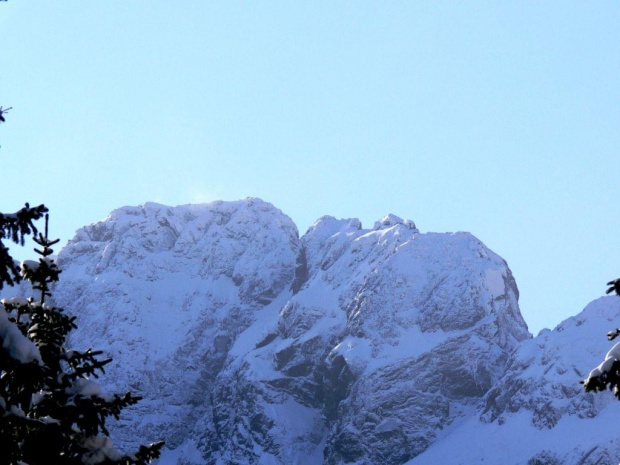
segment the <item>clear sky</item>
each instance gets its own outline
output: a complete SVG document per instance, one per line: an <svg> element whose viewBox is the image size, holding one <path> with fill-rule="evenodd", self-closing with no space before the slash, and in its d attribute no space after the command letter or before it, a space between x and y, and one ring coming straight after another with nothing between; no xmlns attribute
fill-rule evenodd
<svg viewBox="0 0 620 465"><path fill-rule="evenodd" d="M366 228L388 212L414 220L421 232L470 231L508 261L521 290L521 309L532 332L554 326L602 294L607 280L620 276L618 160L620 145L620 2L487 1L459 2L272 2L127 0L87 1L10 0L0 3L0 105L13 107L0 129L0 157L3 179L0 211L16 211L25 201L48 204L52 211L52 232L66 241L79 227L105 218L112 209L154 201L172 205L257 196L276 205L294 220L302 233L322 215L360 218Z"/></svg>

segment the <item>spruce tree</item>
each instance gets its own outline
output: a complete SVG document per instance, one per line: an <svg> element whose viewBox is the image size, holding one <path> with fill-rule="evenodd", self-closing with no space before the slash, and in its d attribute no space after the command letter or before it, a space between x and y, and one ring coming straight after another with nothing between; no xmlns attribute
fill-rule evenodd
<svg viewBox="0 0 620 465"><path fill-rule="evenodd" d="M593 369L585 380L581 381L585 388L586 392L594 391L595 392L603 391L609 388L614 394L616 398L620 400L620 343L616 343L607 353L603 362ZM615 293L620 297L620 279L616 279L607 283L608 288L606 294ZM620 335L620 328L618 328L607 333L608 340L613 340Z"/></svg>
<svg viewBox="0 0 620 465"><path fill-rule="evenodd" d="M66 346L67 335L76 327L76 317L68 315L52 303L50 285L59 279L60 271L52 257L52 247L58 240L48 240L48 215L46 206L31 207L27 205L15 214L0 214L0 291L5 285L14 286L25 280L29 282L33 295L1 299L0 315L0 465L36 465L147 464L159 456L163 442L142 446L136 453L123 455L114 448L110 440L106 422L109 417L119 418L121 410L139 401L140 397L127 393L123 395L106 395L94 381L112 359L101 359L102 352L89 349L85 351L69 350ZM34 250L39 256L38 261L27 260L20 264L14 261L3 241L8 240L23 245L25 236L31 235L40 248ZM38 232L35 222L43 218L45 222L44 233Z"/></svg>

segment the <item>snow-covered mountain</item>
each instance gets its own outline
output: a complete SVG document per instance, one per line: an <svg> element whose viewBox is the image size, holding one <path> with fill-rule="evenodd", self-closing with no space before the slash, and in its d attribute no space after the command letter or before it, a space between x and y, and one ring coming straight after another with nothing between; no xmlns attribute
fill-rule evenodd
<svg viewBox="0 0 620 465"><path fill-rule="evenodd" d="M294 222L273 206L258 199L172 207L152 203L115 210L106 220L80 229L58 257L63 277L55 292L56 303L79 317L72 345L102 349L115 359L100 382L113 393L128 390L145 398L114 429L115 442L122 448L161 438L168 444L161 464L352 464L503 463L507 464L598 463L620 455L620 445L609 426L616 405L609 396L585 394L578 383L606 352L605 332L620 324L620 299L607 298L597 301L578 316L532 339L518 309L518 289L506 263L469 233L420 233L413 222L389 215L365 230L357 219L321 218L300 238Z"/></svg>

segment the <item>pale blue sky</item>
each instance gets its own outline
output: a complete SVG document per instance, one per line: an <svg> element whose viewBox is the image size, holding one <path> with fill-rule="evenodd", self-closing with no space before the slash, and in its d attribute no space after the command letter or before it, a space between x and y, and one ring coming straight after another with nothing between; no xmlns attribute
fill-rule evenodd
<svg viewBox="0 0 620 465"><path fill-rule="evenodd" d="M319 216L359 217L366 228L389 211L415 221L421 231L470 231L508 261L520 287L522 313L534 333L580 311L588 302L603 294L605 281L620 276L617 155L620 148L620 6L615 2L231 2L141 0L93 2L70 0L60 2L11 0L0 3L0 105L13 107L0 131L0 157L5 181L0 211L17 210L24 202L45 203L51 208L54 234L68 240L79 227L104 218L114 208L154 201L173 205L254 196L272 203L294 219L302 234Z"/></svg>

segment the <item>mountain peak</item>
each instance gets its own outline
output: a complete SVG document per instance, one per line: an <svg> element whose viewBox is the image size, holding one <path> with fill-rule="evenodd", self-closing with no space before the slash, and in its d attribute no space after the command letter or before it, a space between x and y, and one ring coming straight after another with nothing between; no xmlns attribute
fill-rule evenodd
<svg viewBox="0 0 620 465"><path fill-rule="evenodd" d="M381 230L390 228L396 225L402 225L409 229L419 232L415 224L412 220L407 219L403 219L396 215L390 213L385 216L380 220L374 223L373 230Z"/></svg>

